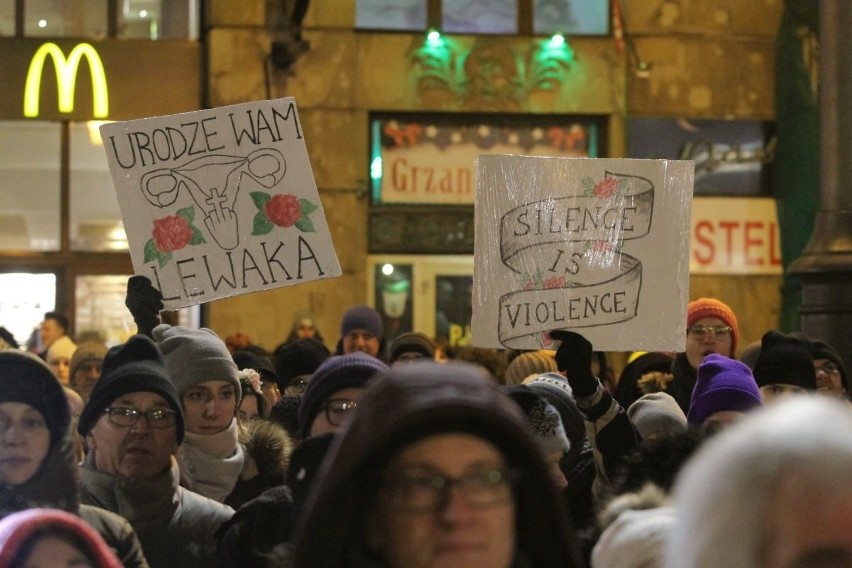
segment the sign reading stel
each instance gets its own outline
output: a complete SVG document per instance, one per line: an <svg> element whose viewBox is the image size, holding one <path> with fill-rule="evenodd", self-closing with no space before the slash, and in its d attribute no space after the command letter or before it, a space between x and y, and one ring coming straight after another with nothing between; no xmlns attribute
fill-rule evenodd
<svg viewBox="0 0 852 568"><path fill-rule="evenodd" d="M571 158L485 155L478 158L476 190L473 313L473 344L482 347L532 349L553 346L548 331L567 328L583 334L599 350L682 350L685 344L686 307L689 293L689 237L693 174L692 161Z"/></svg>
<svg viewBox="0 0 852 568"><path fill-rule="evenodd" d="M187 113L103 125L100 129L128 239L135 272L146 276L163 292L165 309L174 309L226 297L337 276L341 274L311 168L294 99L284 98Z"/></svg>

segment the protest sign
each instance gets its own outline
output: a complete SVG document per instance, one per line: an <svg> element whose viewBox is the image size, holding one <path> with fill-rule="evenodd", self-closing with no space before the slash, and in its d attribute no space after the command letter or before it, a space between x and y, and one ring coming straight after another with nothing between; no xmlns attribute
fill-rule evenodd
<svg viewBox="0 0 852 568"><path fill-rule="evenodd" d="M504 155L485 155L478 157L476 190L473 313L473 344L482 347L526 349L549 348L553 343L547 332L557 329L571 329L587 337L597 350L683 350L685 343L686 306L689 294L689 244L693 170L691 161L539 157Z"/></svg>
<svg viewBox="0 0 852 568"><path fill-rule="evenodd" d="M221 298L342 275L318 194L294 100L283 98L186 113L102 125L100 129L119 203L136 274L145 275L163 293L165 309L175 309Z"/></svg>

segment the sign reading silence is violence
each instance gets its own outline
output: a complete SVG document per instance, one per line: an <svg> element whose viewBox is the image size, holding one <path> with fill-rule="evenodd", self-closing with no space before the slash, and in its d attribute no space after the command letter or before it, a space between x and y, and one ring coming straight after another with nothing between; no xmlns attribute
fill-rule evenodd
<svg viewBox="0 0 852 568"><path fill-rule="evenodd" d="M600 351L632 350L681 351L685 343L686 306L689 298L689 258L690 218L693 182L693 162L668 160L598 159L502 155L485 155L478 157L475 209L475 247L473 307L473 344L482 347L525 349L548 348L553 343L547 332L556 329L578 330Z"/></svg>
<svg viewBox="0 0 852 568"><path fill-rule="evenodd" d="M100 130L113 179L136 274L146 275L163 293L165 309L175 309L221 298L342 275L318 194L294 100L285 98L242 104L201 111L106 124Z"/></svg>

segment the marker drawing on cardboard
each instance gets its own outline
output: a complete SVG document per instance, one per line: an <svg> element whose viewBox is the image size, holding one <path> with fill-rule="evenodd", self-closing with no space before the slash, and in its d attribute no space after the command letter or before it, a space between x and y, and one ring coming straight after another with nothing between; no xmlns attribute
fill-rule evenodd
<svg viewBox="0 0 852 568"><path fill-rule="evenodd" d="M600 350L682 350L685 339L685 312L688 295L689 216L692 193L692 163L685 161L569 158L489 155L478 158L477 180L473 326L473 344L485 347L535 349L552 345L547 332L556 329L578 330Z"/></svg>
<svg viewBox="0 0 852 568"><path fill-rule="evenodd" d="M180 114L103 125L100 129L124 222L135 272L147 276L162 292L167 310L241 294L337 276L341 273L312 172L293 98L285 98Z"/></svg>

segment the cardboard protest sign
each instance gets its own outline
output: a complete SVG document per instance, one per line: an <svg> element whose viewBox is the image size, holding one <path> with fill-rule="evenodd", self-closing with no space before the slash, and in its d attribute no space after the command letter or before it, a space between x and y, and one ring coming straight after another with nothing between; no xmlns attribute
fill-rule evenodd
<svg viewBox="0 0 852 568"><path fill-rule="evenodd" d="M294 100L283 98L173 115L107 124L100 128L128 239L135 273L145 275L163 292L165 309L175 309L221 298L342 275L318 194Z"/></svg>
<svg viewBox="0 0 852 568"><path fill-rule="evenodd" d="M535 349L552 346L548 331L568 328L582 334L599 350L684 350L686 311L689 293L689 244L693 170L691 161L574 158L485 155L478 157L475 211L475 244L473 310L473 344L481 347Z"/></svg>

